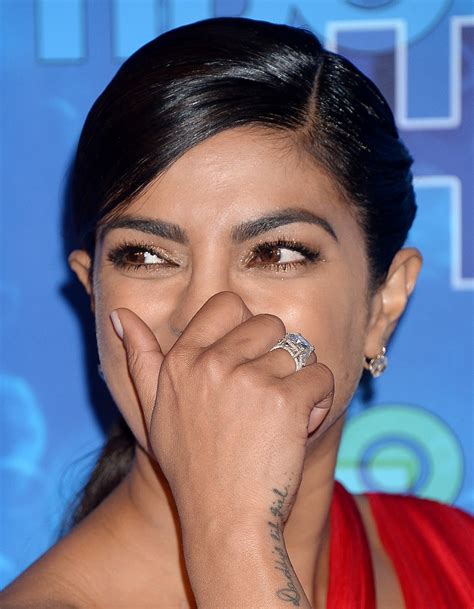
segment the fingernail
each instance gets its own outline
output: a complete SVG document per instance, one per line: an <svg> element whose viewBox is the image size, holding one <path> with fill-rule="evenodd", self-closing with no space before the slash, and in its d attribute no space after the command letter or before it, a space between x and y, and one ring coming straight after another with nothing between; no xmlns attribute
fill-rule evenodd
<svg viewBox="0 0 474 609"><path fill-rule="evenodd" d="M111 320L115 330L118 336L119 336L122 340L124 335L123 328L123 327L118 314L116 310L113 310L110 315Z"/></svg>
<svg viewBox="0 0 474 609"><path fill-rule="evenodd" d="M312 433L321 425L327 414L330 408L320 408L316 406L311 411L308 423L308 434Z"/></svg>

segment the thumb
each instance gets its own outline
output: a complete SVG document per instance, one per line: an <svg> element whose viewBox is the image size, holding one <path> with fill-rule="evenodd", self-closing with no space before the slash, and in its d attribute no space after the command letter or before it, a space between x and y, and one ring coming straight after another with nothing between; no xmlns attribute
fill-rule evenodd
<svg viewBox="0 0 474 609"><path fill-rule="evenodd" d="M144 417L149 429L150 422L156 397L158 378L162 362L164 358L160 345L153 332L141 318L129 309L125 308L120 308L113 311L110 315L115 331L122 340L125 349L129 372L131 377L142 408Z"/></svg>

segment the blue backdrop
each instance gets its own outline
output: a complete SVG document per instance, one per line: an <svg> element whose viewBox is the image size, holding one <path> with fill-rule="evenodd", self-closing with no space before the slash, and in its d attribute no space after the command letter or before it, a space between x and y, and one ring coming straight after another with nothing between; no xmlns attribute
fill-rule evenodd
<svg viewBox="0 0 474 609"><path fill-rule="evenodd" d="M2 226L0 285L2 299L0 387L1 405L1 446L0 450L1 516L0 584L6 584L53 543L65 505L86 475L103 440L103 429L114 414L108 393L96 373L95 337L86 297L68 271L65 259L69 249L63 200L65 176L87 110L126 56L158 33L184 23L208 17L238 15L309 27L332 49L343 52L378 84L393 108L403 137L414 155L419 213L409 241L424 252L425 266L409 310L389 347L390 367L374 384L370 406L360 391L353 402L340 453L337 476L352 490L381 489L395 492L408 491L474 510L473 433L474 336L473 305L474 271L473 241L474 213L473 150L474 101L474 5L468 0L246 0L0 0Z"/></svg>

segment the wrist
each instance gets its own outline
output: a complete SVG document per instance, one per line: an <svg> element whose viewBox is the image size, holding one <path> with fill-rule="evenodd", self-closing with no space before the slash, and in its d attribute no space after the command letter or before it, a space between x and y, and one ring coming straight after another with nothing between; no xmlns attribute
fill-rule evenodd
<svg viewBox="0 0 474 609"><path fill-rule="evenodd" d="M269 520L259 525L240 522L234 526L230 525L210 527L200 535L196 534L196 527L190 535L183 534L183 546L189 579L199 608L208 609L244 606L248 609L255 609L265 606L280 607L295 606L311 608L291 564L285 545L282 525Z"/></svg>
<svg viewBox="0 0 474 609"><path fill-rule="evenodd" d="M234 553L247 552L249 548L253 548L255 552L262 551L268 543L268 530L269 526L263 516L259 522L239 516L233 517L229 515L224 518L220 517L180 519L183 539L183 549L191 554L195 552L211 551L215 552L217 548Z"/></svg>

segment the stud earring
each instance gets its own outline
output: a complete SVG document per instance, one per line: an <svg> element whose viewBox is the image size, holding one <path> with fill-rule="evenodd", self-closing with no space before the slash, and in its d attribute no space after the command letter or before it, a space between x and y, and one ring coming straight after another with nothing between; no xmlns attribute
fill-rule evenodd
<svg viewBox="0 0 474 609"><path fill-rule="evenodd" d="M385 354L386 350L385 346L384 346L381 353L377 354L374 358L365 357L364 364L364 368L370 371L370 372L374 378L378 377L384 372L387 367L388 363L388 359Z"/></svg>

